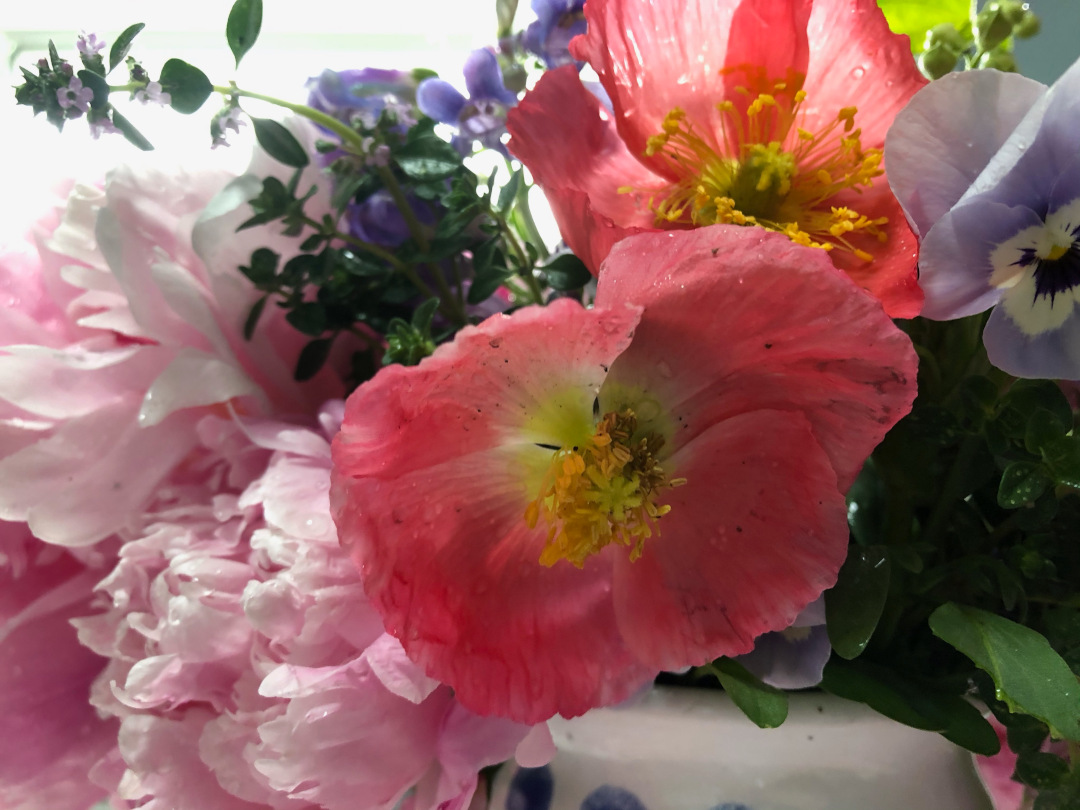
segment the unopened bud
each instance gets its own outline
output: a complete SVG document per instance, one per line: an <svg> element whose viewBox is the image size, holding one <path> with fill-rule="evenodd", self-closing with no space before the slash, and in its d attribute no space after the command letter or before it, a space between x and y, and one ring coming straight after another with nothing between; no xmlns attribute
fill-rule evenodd
<svg viewBox="0 0 1080 810"><path fill-rule="evenodd" d="M1041 22L1038 16L1030 11L1026 11L1024 16L1015 24L1013 31L1014 35L1019 38L1024 39L1032 37L1039 33L1041 26Z"/></svg>
<svg viewBox="0 0 1080 810"><path fill-rule="evenodd" d="M990 51L1006 40L1013 33L1013 24L1006 16L999 2L995 0L984 7L978 14L975 21L976 41L981 51Z"/></svg>
<svg viewBox="0 0 1080 810"><path fill-rule="evenodd" d="M984 54L979 60L978 67L982 69L995 69L1004 72L1017 72L1017 64L1013 54L1007 51L999 50Z"/></svg>
<svg viewBox="0 0 1080 810"><path fill-rule="evenodd" d="M969 43L965 41L955 26L950 23L943 23L935 26L927 31L924 44L924 50L929 50L938 47L944 47L954 51L957 55L965 49Z"/></svg>
<svg viewBox="0 0 1080 810"><path fill-rule="evenodd" d="M939 45L923 51L918 60L919 66L924 75L931 79L937 79L951 72L956 66L958 58L958 53L950 48Z"/></svg>

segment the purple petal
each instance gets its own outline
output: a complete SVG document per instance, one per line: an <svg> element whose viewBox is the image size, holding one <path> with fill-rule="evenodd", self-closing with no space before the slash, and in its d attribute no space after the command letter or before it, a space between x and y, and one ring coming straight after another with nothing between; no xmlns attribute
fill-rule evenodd
<svg viewBox="0 0 1080 810"><path fill-rule="evenodd" d="M1074 309L1072 316L1060 327L1034 336L1025 335L1006 314L1003 307L997 307L992 313L983 334L983 340L990 362L995 366L1014 376L1028 378L1080 380L1080 308Z"/></svg>
<svg viewBox="0 0 1080 810"><path fill-rule="evenodd" d="M465 63L464 72L467 90L471 101L495 100L508 108L517 104L517 96L505 88L500 67L496 55L485 49L479 49L471 52Z"/></svg>
<svg viewBox="0 0 1080 810"><path fill-rule="evenodd" d="M887 135L885 157L889 182L917 234L922 235L960 199L1006 141L1025 115L1046 91L1044 85L1016 74L985 70L948 75L920 90L897 116Z"/></svg>
<svg viewBox="0 0 1080 810"><path fill-rule="evenodd" d="M922 315L933 320L950 320L983 311L997 303L1003 293L989 283L994 270L989 257L996 247L1026 228L1043 225L1043 219L1029 208L1022 206L1011 207L980 198L959 206L946 214L930 229L922 243L919 258L919 283L926 295Z"/></svg>
<svg viewBox="0 0 1080 810"><path fill-rule="evenodd" d="M766 633L758 638L752 651L736 658L742 665L766 683L779 689L796 689L813 687L820 683L823 670L831 654L831 647L825 625L816 625L805 630L805 637L791 639L783 631Z"/></svg>
<svg viewBox="0 0 1080 810"><path fill-rule="evenodd" d="M440 122L450 124L457 124L460 115L466 104L466 99L459 91L446 81L435 78L430 78L422 81L417 90L417 105L424 114Z"/></svg>

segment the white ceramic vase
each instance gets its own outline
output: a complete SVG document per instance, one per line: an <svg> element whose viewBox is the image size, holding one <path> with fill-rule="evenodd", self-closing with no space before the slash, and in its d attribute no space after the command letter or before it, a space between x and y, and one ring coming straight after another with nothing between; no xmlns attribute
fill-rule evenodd
<svg viewBox="0 0 1080 810"><path fill-rule="evenodd" d="M502 768L494 785L490 810L990 810L990 803L976 775L970 755L934 733L912 729L878 715L862 705L819 693L792 693L788 720L779 728L763 730L750 723L722 692L687 688L657 688L630 705L594 711L573 720L554 719L550 724L559 753L546 769Z"/></svg>

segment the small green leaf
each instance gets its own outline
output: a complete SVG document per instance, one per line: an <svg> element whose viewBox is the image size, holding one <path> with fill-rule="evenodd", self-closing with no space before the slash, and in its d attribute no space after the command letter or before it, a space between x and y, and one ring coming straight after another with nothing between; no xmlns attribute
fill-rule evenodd
<svg viewBox="0 0 1080 810"><path fill-rule="evenodd" d="M1071 428L1071 422L1067 425L1063 424L1057 415L1047 409L1039 407L1035 409L1030 415L1027 422L1025 436L1025 447L1031 454L1038 454L1046 446L1065 436Z"/></svg>
<svg viewBox="0 0 1080 810"><path fill-rule="evenodd" d="M166 61L162 68L159 80L163 90L171 95L171 107L182 114L191 114L200 109L213 91L213 85L202 71L182 60L173 58Z"/></svg>
<svg viewBox="0 0 1080 810"><path fill-rule="evenodd" d="M917 687L902 680L890 670L858 661L847 662L834 658L825 667L821 686L824 690L843 698L864 703L883 715L906 725L924 730L942 732L948 727L948 720L925 708L925 692Z"/></svg>
<svg viewBox="0 0 1080 810"><path fill-rule="evenodd" d="M829 638L834 650L845 659L855 659L863 652L880 618L888 592L890 577L890 565L885 547L875 546L860 548L852 546L838 576L837 584L825 593L826 621Z"/></svg>
<svg viewBox="0 0 1080 810"><path fill-rule="evenodd" d="M272 157L279 162L291 167L300 168L307 166L310 162L309 156L299 142L285 126L275 120L251 117L256 138L260 146Z"/></svg>
<svg viewBox="0 0 1080 810"><path fill-rule="evenodd" d="M314 339L304 347L299 356L293 378L300 382L308 380L315 376L321 369L328 358L334 338Z"/></svg>
<svg viewBox="0 0 1080 810"><path fill-rule="evenodd" d="M447 179L461 166L462 158L449 144L432 134L408 141L395 151L393 156L401 170L412 179L421 183Z"/></svg>
<svg viewBox="0 0 1080 810"><path fill-rule="evenodd" d="M1057 483L1080 488L1080 436L1063 436L1042 446L1042 455L1047 467Z"/></svg>
<svg viewBox="0 0 1080 810"><path fill-rule="evenodd" d="M252 307L245 321L243 329L243 334L245 339L250 341L252 339L255 329L267 302L269 296L263 295Z"/></svg>
<svg viewBox="0 0 1080 810"><path fill-rule="evenodd" d="M411 321L412 327L425 336L430 336L430 328L433 316L438 308L439 302L439 298L429 298L417 307L413 314Z"/></svg>
<svg viewBox="0 0 1080 810"><path fill-rule="evenodd" d="M236 0L231 9L226 26L226 35L229 47L233 54L238 68L242 58L254 45L260 33L263 9L262 0Z"/></svg>
<svg viewBox="0 0 1080 810"><path fill-rule="evenodd" d="M154 147L131 123L114 108L112 112L111 120L127 140L142 151L153 151Z"/></svg>
<svg viewBox="0 0 1080 810"><path fill-rule="evenodd" d="M731 697L736 706L746 714L749 719L761 728L778 728L788 716L788 693L765 684L740 664L732 659L724 657L713 663L712 667L721 684Z"/></svg>
<svg viewBox="0 0 1080 810"><path fill-rule="evenodd" d="M295 328L302 333L314 337L320 337L327 329L327 319L324 306L316 302L305 302L298 305L287 313L286 320Z"/></svg>
<svg viewBox="0 0 1080 810"><path fill-rule="evenodd" d="M1005 701L1012 711L1022 711L1047 723L1056 734L1080 742L1080 684L1068 665L1040 633L997 615L971 607L947 603L931 613L929 624L933 633L957 649L993 678L999 699Z"/></svg>
<svg viewBox="0 0 1080 810"><path fill-rule="evenodd" d="M522 184L523 180L523 169L519 169L512 173L509 181L500 190L497 207L498 212L504 216L508 213L513 206Z"/></svg>
<svg viewBox="0 0 1080 810"><path fill-rule="evenodd" d="M267 248L258 248L251 254L250 266L240 266L240 270L254 285L259 286L271 284L274 280L280 258L279 254Z"/></svg>
<svg viewBox="0 0 1080 810"><path fill-rule="evenodd" d="M1017 753L1035 752L1040 750L1049 733L1048 726L1035 718L1025 714L1008 714L1006 726L1007 741L1010 749Z"/></svg>
<svg viewBox="0 0 1080 810"><path fill-rule="evenodd" d="M123 62L129 53L133 40L145 27L145 23L136 23L125 29L116 39L111 46L109 56L109 70L110 72Z"/></svg>
<svg viewBox="0 0 1080 810"><path fill-rule="evenodd" d="M1035 751L1021 753L1017 758L1014 775L1017 780L1040 791L1055 789L1060 785L1069 771L1069 764L1059 756L1050 753Z"/></svg>
<svg viewBox="0 0 1080 810"><path fill-rule="evenodd" d="M579 289L585 285L592 277L587 267L575 254L565 253L558 256L541 268L545 275L549 286L558 291L571 291Z"/></svg>
<svg viewBox="0 0 1080 810"><path fill-rule="evenodd" d="M90 88L93 92L93 98L90 103L91 108L95 110L102 110L108 107L109 103L109 88L107 80L102 76L90 70L81 70L77 72L78 78L82 81L83 85Z"/></svg>
<svg viewBox="0 0 1080 810"><path fill-rule="evenodd" d="M1026 461L1015 461L1008 465L1002 475L998 492L998 503L1002 508L1014 509L1037 500L1052 482L1042 464Z"/></svg>
<svg viewBox="0 0 1080 810"><path fill-rule="evenodd" d="M474 277L470 286L466 297L469 304L475 305L487 300L506 280L512 274L504 268L496 266L490 266L484 273L477 272Z"/></svg>

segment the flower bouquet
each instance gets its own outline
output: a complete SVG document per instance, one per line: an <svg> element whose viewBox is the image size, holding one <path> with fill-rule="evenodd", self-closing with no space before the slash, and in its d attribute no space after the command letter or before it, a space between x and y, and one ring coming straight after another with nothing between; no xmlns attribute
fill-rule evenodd
<svg viewBox="0 0 1080 810"><path fill-rule="evenodd" d="M1039 27L1027 5L996 0L953 19L912 19L899 2L833 0L533 0L534 21L518 31L515 0L498 0L497 44L465 56L463 85L422 71L365 67L312 77L303 105L211 78L179 57L151 70L136 58L140 23L107 41L85 33L70 58L54 48L24 75L15 98L60 128L88 122L95 135L153 147L115 103L124 96L191 115L219 100L208 127L215 147L250 129L257 144L246 173L132 160L98 181L68 183L64 202L2 248L0 471L0 805L12 808L314 808L367 810L485 808L495 767L515 758L523 773L506 807L547 809L543 770L555 751L546 721L640 700L656 683L720 690L759 727L783 724L790 690L815 687L977 753L1000 807L1080 808L1080 437L1073 432L1080 389L1080 63L1049 88L1014 72L1011 44ZM260 0L236 0L224 26L237 65L257 41L263 12ZM643 807L638 797L605 791L585 800L588 809ZM543 191L560 235L545 241L530 207ZM278 106L281 118L250 116L252 99Z"/></svg>

